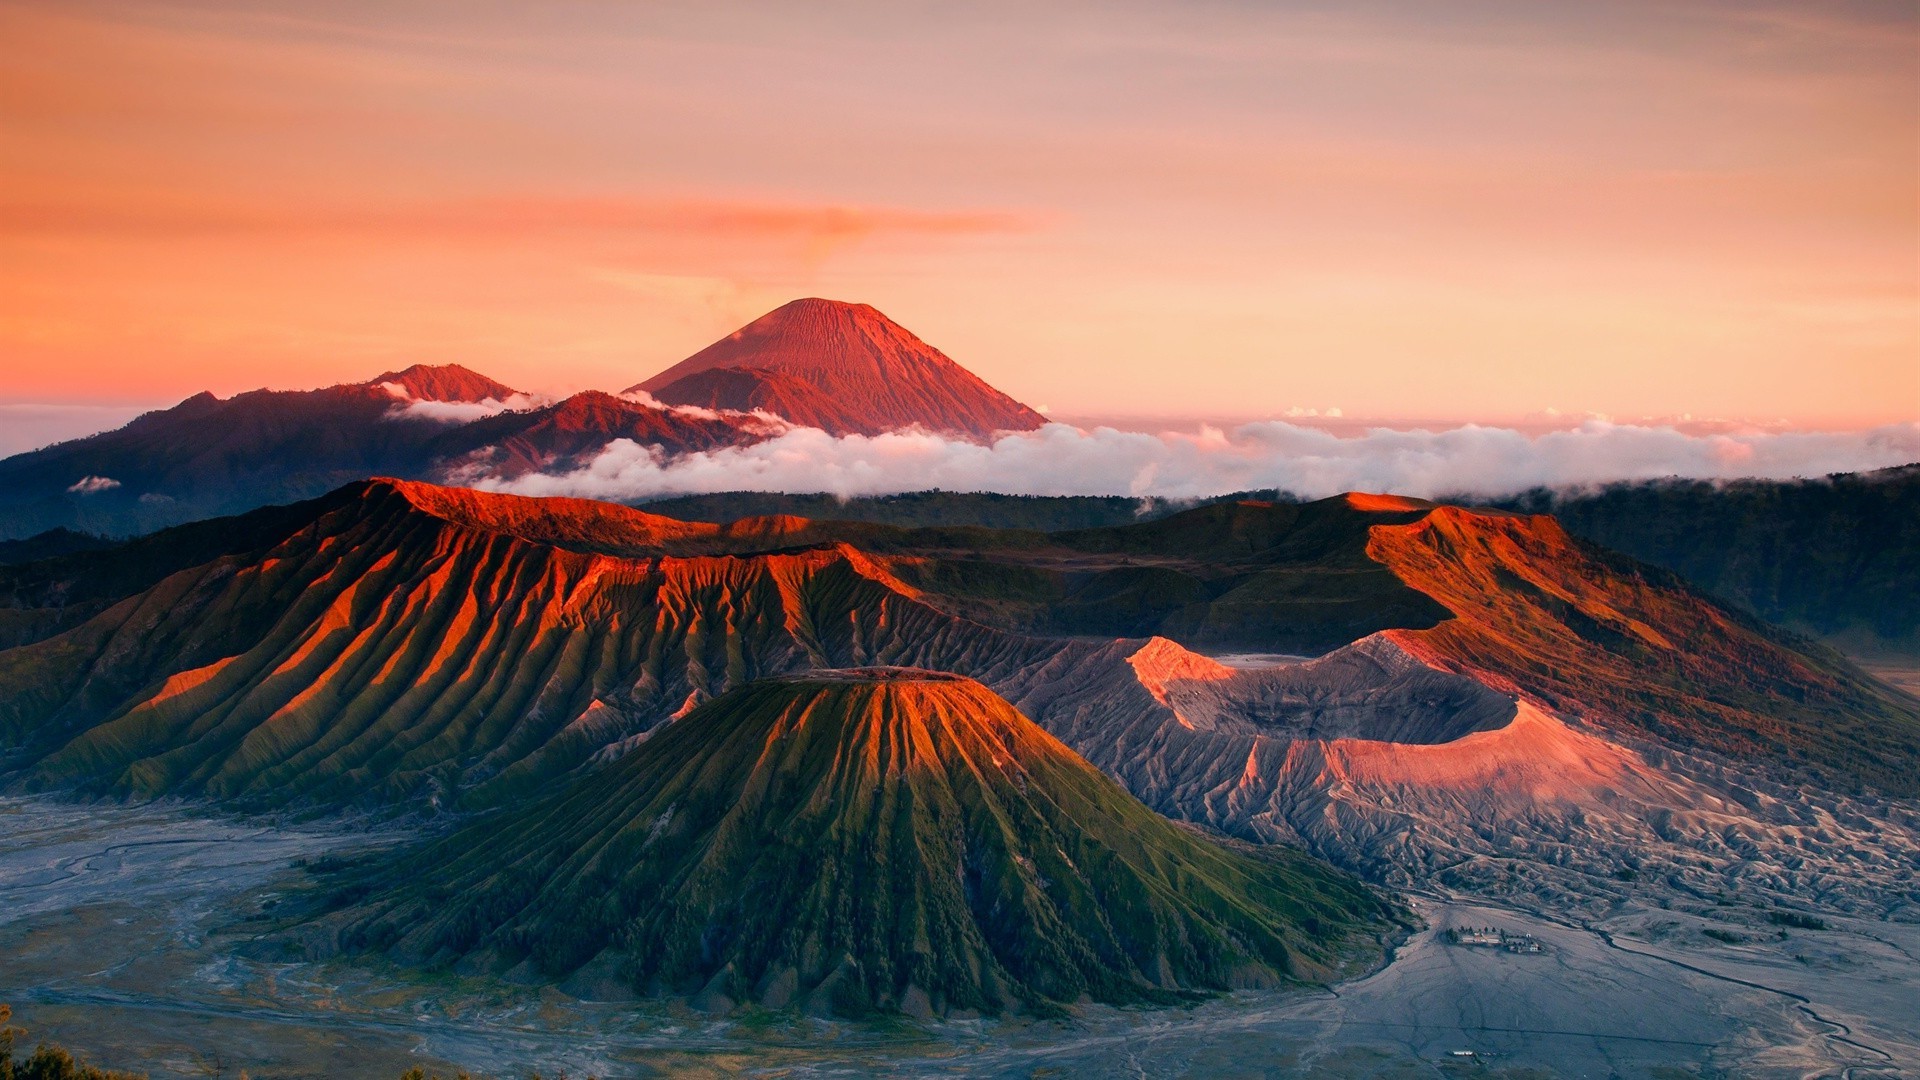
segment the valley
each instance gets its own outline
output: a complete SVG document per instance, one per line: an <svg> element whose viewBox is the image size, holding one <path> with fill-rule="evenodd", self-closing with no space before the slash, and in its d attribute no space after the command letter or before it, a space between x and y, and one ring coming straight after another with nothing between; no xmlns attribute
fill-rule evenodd
<svg viewBox="0 0 1920 1080"><path fill-rule="evenodd" d="M328 1074L384 1076L410 1063L628 1074L1047 1074L1044 1070L1214 1075L1231 1068L1389 1076L1471 1067L1516 1075L1872 1075L1915 1045L1902 1008L1919 913L1920 813L1910 797L1920 731L1915 702L1831 652L1711 601L1675 577L1571 539L1550 519L1358 494L1307 504L1238 501L1121 527L1046 533L763 518L709 525L608 505L376 479L307 502L0 570L0 609L19 644L0 650L0 720L13 831L0 871L18 1019L102 1058L117 1049L162 1076L201 1067L159 1047L182 1015L259 1075L293 1075L338 1052ZM1463 951L1437 936L1457 925L1496 925L1541 940L1542 954ZM104 1043L74 1021L121 1016Z"/></svg>
<svg viewBox="0 0 1920 1080"><path fill-rule="evenodd" d="M414 1063L443 1071L484 1061L489 1075L716 1076L973 1075L1003 1077L1145 1073L1157 1076L1252 1076L1309 1069L1352 1077L1463 1075L1588 1077L1734 1074L1753 1077L1890 1076L1920 1052L1920 1027L1907 1004L1920 992L1920 929L1913 922L1828 915L1829 928L1727 944L1700 933L1722 925L1727 906L1704 905L1699 915L1638 898L1598 916L1572 919L1459 894L1423 891L1413 899L1424 924L1377 973L1324 990L1245 991L1188 1010L1089 1008L1064 1021L968 1020L861 1023L771 1015L719 1021L682 1007L589 1001L496 980L412 975L394 966L262 962L240 954L262 910L308 885L295 863L393 842L382 829L241 824L175 809L8 798L0 801L0 984L8 986L18 1022L105 1061L140 1060L155 1078L204 1076L218 1066L259 1076L394 1077ZM1532 956L1446 945L1441 932L1456 925L1493 925L1538 936L1548 951ZM1464 1065L1448 1055L1464 1048L1482 1056ZM1752 919L1759 910L1736 902L1734 912Z"/></svg>

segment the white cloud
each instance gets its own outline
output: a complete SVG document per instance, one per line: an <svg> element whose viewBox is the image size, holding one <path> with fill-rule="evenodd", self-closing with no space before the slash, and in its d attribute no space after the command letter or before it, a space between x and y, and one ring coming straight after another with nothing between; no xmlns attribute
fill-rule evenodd
<svg viewBox="0 0 1920 1080"><path fill-rule="evenodd" d="M69 486L66 490L70 493L88 495L115 489L121 486L120 482L111 478L93 475L89 475Z"/></svg>
<svg viewBox="0 0 1920 1080"><path fill-rule="evenodd" d="M665 403L646 391L636 389L623 392L618 397L657 410L697 419L710 420L730 419L752 421L748 429L758 434L783 432L793 429L794 425L784 418L763 409L755 409L748 412L733 410L718 410L700 406Z"/></svg>
<svg viewBox="0 0 1920 1080"><path fill-rule="evenodd" d="M1642 427L1591 420L1574 429L1537 434L1471 425L1442 431L1374 429L1352 437L1275 420L1184 434L1152 434L1054 424L984 445L918 432L836 438L816 429L796 428L758 444L670 457L626 439L612 443L585 467L564 475L527 475L510 481L478 479L474 486L535 495L571 495L616 500L731 490L822 492L850 496L930 489L1057 495L1102 494L1188 498L1275 487L1313 498L1354 490L1433 496L1470 492L1493 497L1533 487L1592 484L1621 479L1812 476L1920 462L1920 422L1857 432L1768 432L1690 435L1668 427Z"/></svg>
<svg viewBox="0 0 1920 1080"><path fill-rule="evenodd" d="M525 394L513 394L503 401L490 398L477 402L456 402L412 399L405 388L393 383L383 383L379 386L406 403L397 407L388 414L390 418L452 424L461 424L483 419L509 411L522 411L541 407L550 403L549 399Z"/></svg>

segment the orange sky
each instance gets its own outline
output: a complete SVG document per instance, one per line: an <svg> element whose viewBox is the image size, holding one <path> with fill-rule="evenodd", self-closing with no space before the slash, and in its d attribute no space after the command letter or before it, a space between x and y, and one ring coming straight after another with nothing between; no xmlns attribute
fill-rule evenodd
<svg viewBox="0 0 1920 1080"><path fill-rule="evenodd" d="M631 385L785 299L812 294L871 302L1013 395L1060 413L1274 415L1289 409L1498 421L1544 412L1747 418L1841 427L1920 418L1920 17L1910 3L1843 5L1384 3L1319 8L1268 2L1017 5L615 3L21 4L0 5L0 402L171 402L196 391L325 385L417 361L458 361L537 393Z"/></svg>

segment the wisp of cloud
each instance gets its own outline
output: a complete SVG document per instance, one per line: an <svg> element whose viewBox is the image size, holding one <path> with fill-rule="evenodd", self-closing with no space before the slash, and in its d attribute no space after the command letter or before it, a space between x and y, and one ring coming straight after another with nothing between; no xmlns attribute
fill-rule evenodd
<svg viewBox="0 0 1920 1080"><path fill-rule="evenodd" d="M844 497L936 489L1042 495L1114 495L1198 498L1245 490L1280 489L1310 498L1357 490L1429 497L1469 493L1492 497L1540 486L1563 487L1652 478L1786 478L1879 468L1920 461L1920 422L1853 432L1764 432L1692 435L1673 429L1590 421L1574 429L1532 435L1511 429L1470 425L1441 431L1376 428L1350 437L1276 420L1191 434L1127 432L1104 427L1084 430L1058 422L1029 433L1008 434L987 445L922 432L836 437L815 429L797 428L753 445L672 456L625 439L612 443L583 468L561 475L533 474L509 480L478 478L473 486L532 495L567 495L621 501L735 490L825 492Z"/></svg>

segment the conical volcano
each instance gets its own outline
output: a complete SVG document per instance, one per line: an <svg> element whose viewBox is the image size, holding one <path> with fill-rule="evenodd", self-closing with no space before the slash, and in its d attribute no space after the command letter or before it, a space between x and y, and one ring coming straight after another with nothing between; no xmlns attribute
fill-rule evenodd
<svg viewBox="0 0 1920 1080"><path fill-rule="evenodd" d="M329 917L348 947L385 949L402 959L556 979L614 980L639 993L685 995L712 1008L753 1001L840 1013L1044 1010L1088 997L1104 1002L1173 1001L1190 992L1318 979L1377 953L1369 938L1388 912L1363 885L1295 851L1229 848L1159 817L979 683L953 675L895 668L828 671L761 681L716 699L663 728L625 758L542 804L470 827L369 881L371 900Z"/></svg>
<svg viewBox="0 0 1920 1080"><path fill-rule="evenodd" d="M810 298L791 301L635 387L671 404L746 411L762 409L836 435L873 434L913 426L984 439L1004 430L1031 430L1045 423L1043 416L991 386L869 305Z"/></svg>

